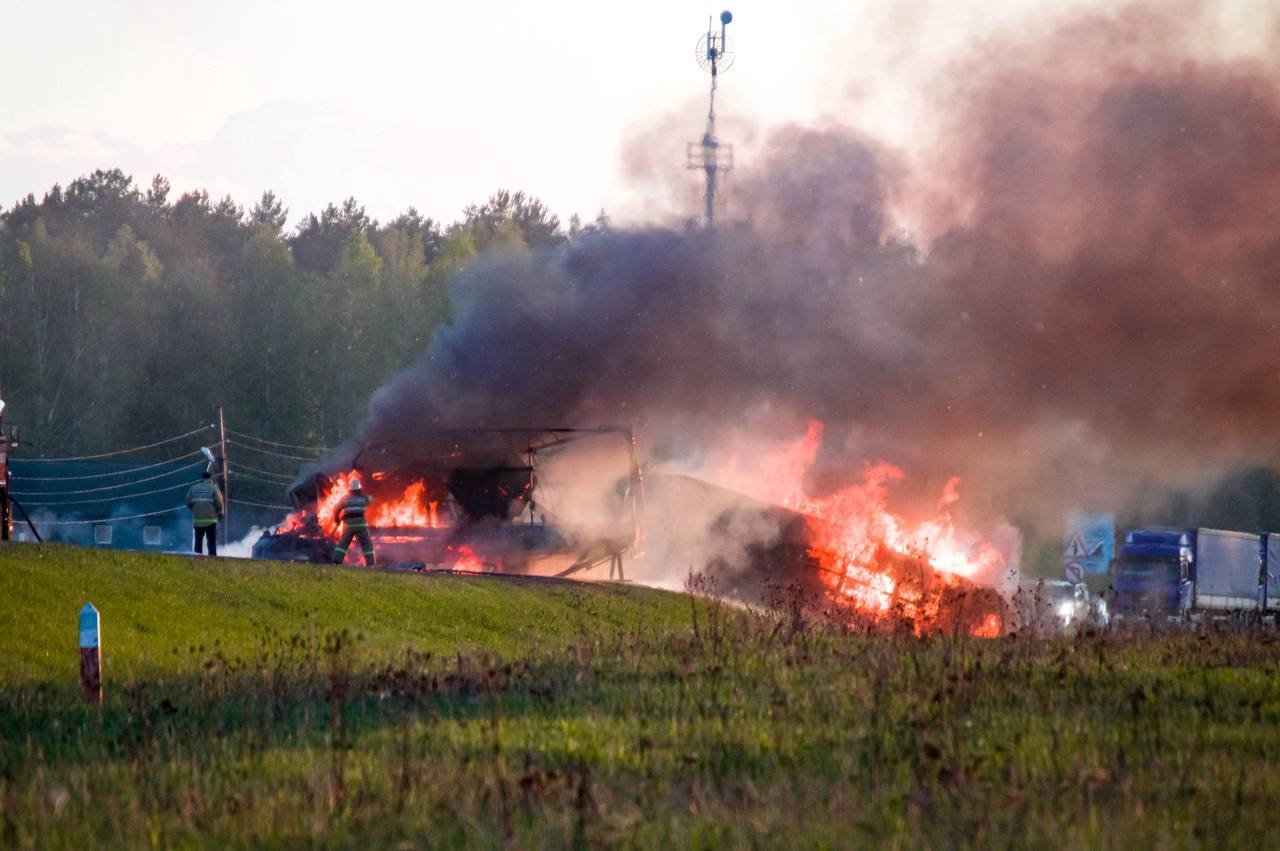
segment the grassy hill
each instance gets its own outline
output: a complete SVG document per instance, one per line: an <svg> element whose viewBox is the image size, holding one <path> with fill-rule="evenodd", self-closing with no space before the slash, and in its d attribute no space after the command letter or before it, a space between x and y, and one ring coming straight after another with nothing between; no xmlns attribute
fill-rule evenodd
<svg viewBox="0 0 1280 851"><path fill-rule="evenodd" d="M626 847L1172 848L1265 846L1280 791L1280 642L1273 631L1220 634L1106 635L1067 640L920 640L907 636L853 634L784 616L760 616L647 589L488 579L445 579L13 545L0 554L0 848L164 847ZM75 613L86 598L103 609L108 687L105 706L84 707L73 688Z"/></svg>
<svg viewBox="0 0 1280 851"><path fill-rule="evenodd" d="M446 653L484 648L506 655L522 653L533 643L563 643L579 635L597 635L643 624L660 629L688 624L690 609L683 595L632 586L501 579L403 575L318 566L84 549L60 545L0 544L0 684L74 682L78 675L77 620L81 606L90 601L100 610L108 676L117 683L141 677L193 673L215 647L230 660L246 659L261 651L273 636L319 638L345 629L360 635L355 645L359 659L381 658L406 647Z"/></svg>

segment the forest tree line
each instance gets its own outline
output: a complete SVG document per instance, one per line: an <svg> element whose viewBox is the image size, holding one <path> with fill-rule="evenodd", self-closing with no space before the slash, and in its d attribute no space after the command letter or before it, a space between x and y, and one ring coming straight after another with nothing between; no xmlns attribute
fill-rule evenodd
<svg viewBox="0 0 1280 851"><path fill-rule="evenodd" d="M94 172L36 198L29 195L0 216L0 395L9 403L7 421L21 423L27 457L69 455L116 449L179 433L211 421L215 404L224 405L235 428L266 438L310 445L332 445L350 434L379 383L422 351L434 329L451 318L445 279L491 247L515 250L552 245L607 225L603 215L584 229L575 216L567 229L543 203L522 193L502 191L464 210L459 221L443 225L410 209L387 223L376 222L354 198L304 216L290 229L284 203L269 190L250 208L194 190L173 199L169 181L157 175L145 190L119 169Z"/></svg>

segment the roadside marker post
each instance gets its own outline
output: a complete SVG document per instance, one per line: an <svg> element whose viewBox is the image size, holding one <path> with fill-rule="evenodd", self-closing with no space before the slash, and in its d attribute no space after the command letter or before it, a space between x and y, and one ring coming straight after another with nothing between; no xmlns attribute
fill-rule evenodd
<svg viewBox="0 0 1280 851"><path fill-rule="evenodd" d="M103 696L100 633L100 618L98 610L90 603L86 603L79 615L80 670L82 691L82 699L87 703L101 703Z"/></svg>

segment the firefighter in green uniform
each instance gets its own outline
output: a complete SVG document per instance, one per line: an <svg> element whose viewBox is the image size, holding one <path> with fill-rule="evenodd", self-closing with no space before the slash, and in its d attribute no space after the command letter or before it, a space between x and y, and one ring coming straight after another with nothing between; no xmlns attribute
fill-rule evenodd
<svg viewBox="0 0 1280 851"><path fill-rule="evenodd" d="M222 519L224 512L224 505L222 493L212 481L212 473L207 469L202 473L201 481L191 486L186 497L186 504L192 511L194 530L194 552L203 553L202 541L207 539L209 556L217 556L217 523Z"/></svg>
<svg viewBox="0 0 1280 851"><path fill-rule="evenodd" d="M372 499L363 492L360 480L352 477L349 495L338 505L337 514L343 526L343 534L333 556L333 563L338 564L343 563L348 548L354 537L359 540L366 566L374 566L375 559L372 541L367 527L366 510Z"/></svg>

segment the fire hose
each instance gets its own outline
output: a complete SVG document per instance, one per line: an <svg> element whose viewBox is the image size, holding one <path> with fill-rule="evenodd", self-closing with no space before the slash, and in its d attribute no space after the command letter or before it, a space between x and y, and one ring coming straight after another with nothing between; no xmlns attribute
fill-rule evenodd
<svg viewBox="0 0 1280 851"><path fill-rule="evenodd" d="M20 511L27 524L36 538L37 542L43 543L42 539L24 507L15 499L11 496L8 496L9 502Z"/></svg>

